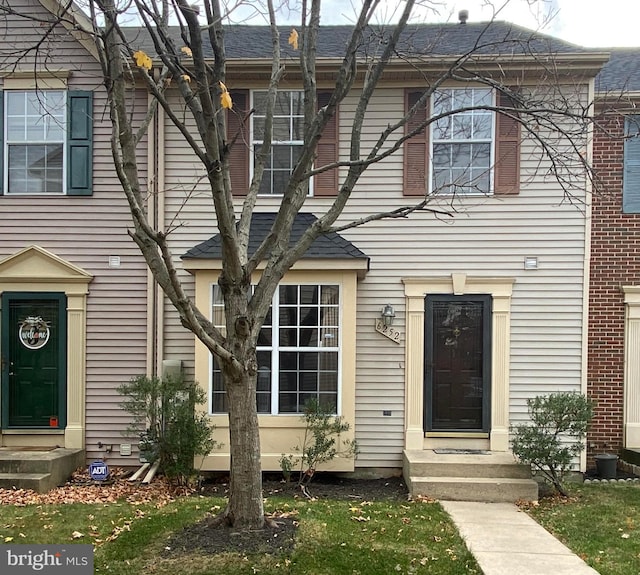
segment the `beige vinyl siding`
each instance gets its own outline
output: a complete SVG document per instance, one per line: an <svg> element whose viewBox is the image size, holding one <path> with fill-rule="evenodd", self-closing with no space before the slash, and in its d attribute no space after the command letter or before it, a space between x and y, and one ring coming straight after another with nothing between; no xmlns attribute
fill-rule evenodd
<svg viewBox="0 0 640 575"><path fill-rule="evenodd" d="M512 300L510 398L512 423L526 417L526 398L558 389L579 391L581 386L582 304L584 241L584 217L580 210L568 205L560 205L562 194L556 182L534 180L525 181L520 194L514 197L469 198L454 202L455 218L416 214L403 221L387 220L344 232L345 236L371 257L371 270L359 287L357 371L356 436L361 448L357 466L400 465L403 444L404 396L404 349L374 332L373 322L387 302L396 308L396 326L405 338L403 287L399 278L408 276L421 277L445 276L455 272L465 272L473 276L515 277ZM400 155L371 167L365 174L341 219L342 223L375 211L395 208L409 202L401 197L402 159ZM403 109L402 90L391 89L377 92L374 106L362 138L364 154L394 114L401 116ZM341 154L348 154L349 123L343 120L355 111L354 99L345 102L341 109ZM530 142L522 148L522 165L525 170L545 170ZM537 271L523 271L524 256L538 256L540 265ZM393 411L391 418L383 415L384 409ZM562 336L555 332L562 328Z"/></svg>
<svg viewBox="0 0 640 575"><path fill-rule="evenodd" d="M93 275L87 300L87 353L86 446L88 459L106 455L108 464L131 465L137 463L137 457L118 457L118 445L126 441L122 433L129 423L129 416L118 407L121 400L115 388L135 375L145 374L147 346L147 270L138 248L126 232L132 226L129 209L114 169L110 146L111 128L105 96L99 82L101 74L99 65L65 29L57 28L50 42L55 49L47 61L47 69L75 68L68 80L69 90L90 90L94 92L94 140L93 195L81 197L53 196L0 196L0 256L5 257L31 244L36 244ZM29 45L35 37L31 21L6 16L9 27L20 45ZM38 3L24 1L31 14L44 18L52 18ZM138 119L143 117L146 95L140 93L138 103L130 108ZM141 181L146 181L146 143L142 144L139 157L144 159ZM115 446L110 456L97 448L98 441ZM121 257L121 267L108 268L108 260L111 255ZM12 6L20 8L15 1Z"/></svg>
<svg viewBox="0 0 640 575"><path fill-rule="evenodd" d="M192 275L182 270L180 257L192 247L217 233L216 220L210 189L206 179L196 180L203 172L201 162L166 115L164 121L165 139L164 162L165 168L164 225L166 230L177 227L176 231L169 236L170 246L179 270L179 276L189 297L195 298L195 289ZM163 359L182 360L186 377L194 378L194 335L181 325L178 315L169 301L165 297L164 308L164 316ZM172 101L176 107L182 106L174 95ZM194 123L191 127L191 134L198 134ZM210 317L209 310L201 310L205 316Z"/></svg>
<svg viewBox="0 0 640 575"><path fill-rule="evenodd" d="M557 183L538 177L525 179L518 196L474 197L455 202L455 218L417 212L406 219L375 222L341 233L371 258L370 270L358 286L356 397L356 436L360 449L356 467L400 467L404 440L405 396L405 309L403 277L436 277L462 271L474 276L514 278L511 314L510 399L512 423L526 417L526 398L557 390L581 390L583 267L585 235L584 213L574 206L561 204L562 194ZM180 208L182 219L190 225L178 229L172 241L177 254L217 233L209 219L212 203L206 195L193 196L183 205L184 196L169 190L193 178L193 161L173 129L167 128L170 160L167 164L167 204L169 217ZM409 204L413 200L402 196L402 152L369 167L360 181L340 220L342 224L369 214ZM392 118L403 114L403 88L380 88L373 97L361 141L363 156ZM397 315L394 325L401 332L401 346L375 332L374 323L386 303L393 305ZM340 110L340 157L349 155L350 121L357 102L355 94L343 103ZM523 169L540 175L549 166L538 157L535 145L527 140L521 152ZM182 354L193 345L192 336L183 333L176 318L166 317L167 335L173 344L179 340ZM320 214L332 199L322 198L307 200L305 210ZM277 198L260 198L256 210L267 211L277 208ZM539 270L524 271L524 256L538 256ZM434 202L433 207L446 207L446 201Z"/></svg>

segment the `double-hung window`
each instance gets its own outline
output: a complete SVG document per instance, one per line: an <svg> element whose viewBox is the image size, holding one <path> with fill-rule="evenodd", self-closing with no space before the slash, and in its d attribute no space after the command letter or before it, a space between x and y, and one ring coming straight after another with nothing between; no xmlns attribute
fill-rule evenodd
<svg viewBox="0 0 640 575"><path fill-rule="evenodd" d="M492 189L493 142L494 138L494 116L493 111L482 107L493 105L493 94L490 89L480 88L466 88L462 89L441 89L433 96L432 117L442 116L432 124L432 157L431 193L442 194L488 194Z"/></svg>
<svg viewBox="0 0 640 575"><path fill-rule="evenodd" d="M64 159L66 120L66 91L32 91L24 92L10 91L5 93L6 103L6 150L7 172L7 194L37 193L46 194L60 194L64 192Z"/></svg>
<svg viewBox="0 0 640 575"><path fill-rule="evenodd" d="M266 195L278 195L284 193L292 172L302 152L304 124L304 95L302 91L279 91L276 96L273 118L273 126L272 143L269 155L266 159L264 173L259 193ZM266 104L267 91L253 91L253 107L255 111L252 116L253 126L253 141L254 157L259 152L264 140Z"/></svg>
<svg viewBox="0 0 640 575"><path fill-rule="evenodd" d="M91 195L92 188L92 92L59 90L0 90L0 109L2 113L0 125L0 166L3 175L0 181L0 193L8 195L38 194L45 195Z"/></svg>
<svg viewBox="0 0 640 575"><path fill-rule="evenodd" d="M331 284L281 284L275 294L271 309L264 322L260 332L257 349L258 368L256 401L259 414L301 414L309 401L314 400L329 412L338 413L340 349L340 286ZM227 411L227 399L221 372L214 357L211 392L213 413L223 413ZM218 286L213 286L213 322L218 327L224 327L223 299Z"/></svg>

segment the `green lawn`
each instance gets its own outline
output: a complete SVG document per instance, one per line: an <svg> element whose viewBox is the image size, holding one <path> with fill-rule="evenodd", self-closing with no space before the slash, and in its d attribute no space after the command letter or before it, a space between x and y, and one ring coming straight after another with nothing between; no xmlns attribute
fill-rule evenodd
<svg viewBox="0 0 640 575"><path fill-rule="evenodd" d="M438 503L385 500L370 502L324 499L312 500L275 497L267 499L266 507L269 512L286 513L299 521L295 550L287 554L273 555L266 554L224 553L213 555L193 554L167 557L165 551L170 535L210 513L216 513L225 503L222 498L192 496L180 498L165 505L157 502L82 504L78 503L16 506L0 505L0 543L92 543L95 547L95 573L100 574L127 575L134 573L185 575L251 574L384 575L403 574L480 575L481 571ZM547 499L528 510L531 515L603 575L640 575L640 484L572 485L570 500Z"/></svg>
<svg viewBox="0 0 640 575"><path fill-rule="evenodd" d="M299 525L295 550L287 555L278 555L230 553L203 556L196 554L165 558L163 552L170 534L201 518L209 511L217 511L224 503L224 499L207 497L185 497L158 508L153 504L133 505L128 503L2 506L0 524L0 543L93 543L95 547L95 572L115 575L137 573L183 575L281 574L306 574L391 575L395 574L480 575L481 571L463 544L455 528L437 503L429 502L380 501L372 502L333 500L294 500L290 498L270 498L266 505L269 511L287 512L297 518Z"/></svg>
<svg viewBox="0 0 640 575"><path fill-rule="evenodd" d="M602 575L640 575L640 483L606 484L570 486L571 499L567 501L556 499L542 500L539 506L527 510L537 521L556 536Z"/></svg>

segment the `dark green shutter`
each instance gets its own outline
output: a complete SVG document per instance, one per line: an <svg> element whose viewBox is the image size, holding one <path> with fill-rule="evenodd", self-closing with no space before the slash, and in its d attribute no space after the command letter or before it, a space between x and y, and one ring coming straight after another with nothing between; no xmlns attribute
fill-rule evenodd
<svg viewBox="0 0 640 575"><path fill-rule="evenodd" d="M640 115L633 115L625 118L624 164L623 181L623 213L640 213Z"/></svg>
<svg viewBox="0 0 640 575"><path fill-rule="evenodd" d="M4 119L5 113L4 108L3 91L0 90L0 195L4 194L3 193L3 187L5 178L4 175L4 141Z"/></svg>
<svg viewBox="0 0 640 575"><path fill-rule="evenodd" d="M92 195L92 169L93 159L92 155L93 125L93 93L89 91L69 91L68 96L67 144L67 195L84 195Z"/></svg>

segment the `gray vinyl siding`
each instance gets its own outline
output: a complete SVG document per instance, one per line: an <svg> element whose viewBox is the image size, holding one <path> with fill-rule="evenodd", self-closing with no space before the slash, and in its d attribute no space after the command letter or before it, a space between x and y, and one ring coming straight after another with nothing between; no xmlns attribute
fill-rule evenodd
<svg viewBox="0 0 640 575"><path fill-rule="evenodd" d="M122 432L129 424L129 417L119 406L121 399L115 390L118 385L146 371L147 321L147 276L146 267L137 247L126 231L132 226L129 209L114 169L110 145L111 128L105 95L99 83L101 73L99 65L64 29L57 29L50 42L55 49L45 64L50 69L75 69L68 82L69 90L94 90L93 196L79 197L55 196L0 196L0 257L6 257L31 244L36 244L93 275L87 300L87 353L86 446L88 459L106 455L108 464L124 465L137 463L137 457L118 457L118 445L125 441ZM35 37L30 21L6 16L9 28L20 45L29 45ZM39 4L24 0L28 13L45 18L52 18ZM121 256L121 268L108 268L108 256ZM114 445L114 451L110 456L96 447L98 442ZM146 95L142 94L134 113L142 118ZM146 181L146 169L142 163L141 181ZM147 159L144 143L140 151L140 158ZM12 0L12 6L19 9L18 3Z"/></svg>
<svg viewBox="0 0 640 575"><path fill-rule="evenodd" d="M580 390L581 380L583 279L585 239L585 219L581 209L562 202L562 193L557 183L539 177L548 167L531 141L526 141L521 152L522 186L518 196L475 197L455 202L455 218L437 217L429 213L415 213L406 219L375 222L341 233L371 258L370 270L358 286L356 393L356 436L360 449L356 467L400 467L404 438L405 398L405 302L402 278L448 276L455 271L477 276L515 278L511 311L510 405L513 424L526 418L526 398L558 390ZM180 209L180 218L190 224L178 230L173 238L174 253L180 253L216 233L211 217L213 204L206 193L188 197L177 188L192 180L196 163L172 128L167 127L167 223ZM402 152L371 166L360 181L339 222L343 223L374 213L410 204L413 200L402 196ZM403 114L403 88L380 88L373 97L362 136L363 156L392 118ZM395 307L402 345L395 344L374 331L374 322L387 302ZM168 308L166 320L167 345L179 345L181 354L189 352L193 357L193 337L184 332ZM340 157L348 156L350 136L350 117L355 112L356 96L347 98L340 110ZM321 213L332 199L322 198L307 200L305 210ZM538 256L539 270L523 271L524 256ZM257 209L264 211L277 208L277 199L260 198Z"/></svg>

